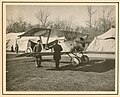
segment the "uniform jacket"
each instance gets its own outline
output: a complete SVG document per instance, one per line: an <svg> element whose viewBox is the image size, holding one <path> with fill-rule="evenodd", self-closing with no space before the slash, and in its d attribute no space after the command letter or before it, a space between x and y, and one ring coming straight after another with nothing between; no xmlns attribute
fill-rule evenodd
<svg viewBox="0 0 120 97"><path fill-rule="evenodd" d="M40 44L36 44L33 49L33 52L41 52L42 48Z"/></svg>
<svg viewBox="0 0 120 97"><path fill-rule="evenodd" d="M60 60L61 58L61 51L63 50L61 46L58 44L57 44L53 46L54 50L54 57L53 55L54 60Z"/></svg>

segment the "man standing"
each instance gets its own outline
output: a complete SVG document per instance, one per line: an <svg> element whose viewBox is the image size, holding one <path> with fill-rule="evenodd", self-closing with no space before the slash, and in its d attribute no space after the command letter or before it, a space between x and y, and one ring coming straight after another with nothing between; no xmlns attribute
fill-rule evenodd
<svg viewBox="0 0 120 97"><path fill-rule="evenodd" d="M61 58L61 51L63 50L61 46L61 45L58 44L58 40L56 40L56 42L54 46L53 45L54 52L53 59L54 57L56 68L60 67L59 66L59 62Z"/></svg>
<svg viewBox="0 0 120 97"><path fill-rule="evenodd" d="M15 47L15 52L18 53L19 51L19 47L17 43Z"/></svg>
<svg viewBox="0 0 120 97"><path fill-rule="evenodd" d="M36 45L34 46L33 51L33 52L37 54L35 54L37 65L36 63L36 67L43 67L41 65L41 61L42 59L40 54L38 53L40 53L42 49L41 45L41 41L39 40L38 40Z"/></svg>
<svg viewBox="0 0 120 97"><path fill-rule="evenodd" d="M13 45L11 47L11 52L14 52Z"/></svg>

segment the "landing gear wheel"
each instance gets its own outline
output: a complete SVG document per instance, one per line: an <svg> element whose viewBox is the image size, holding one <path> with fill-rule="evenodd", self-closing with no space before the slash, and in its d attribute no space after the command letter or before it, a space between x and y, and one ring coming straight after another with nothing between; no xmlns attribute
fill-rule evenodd
<svg viewBox="0 0 120 97"><path fill-rule="evenodd" d="M71 60L71 64L74 66L76 66L80 64L81 63L81 59L76 57L73 57Z"/></svg>
<svg viewBox="0 0 120 97"><path fill-rule="evenodd" d="M30 47L29 46L26 50L26 53L31 53L32 52L32 48Z"/></svg>
<svg viewBox="0 0 120 97"><path fill-rule="evenodd" d="M89 57L87 55L83 55L81 58L81 62L86 64L87 63L89 62Z"/></svg>

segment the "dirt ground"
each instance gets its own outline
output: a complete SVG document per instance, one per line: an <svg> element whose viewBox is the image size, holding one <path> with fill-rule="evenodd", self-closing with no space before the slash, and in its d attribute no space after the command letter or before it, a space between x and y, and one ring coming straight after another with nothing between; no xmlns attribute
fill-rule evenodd
<svg viewBox="0 0 120 97"><path fill-rule="evenodd" d="M15 55L7 54L6 71L6 90L9 91L115 91L115 60L113 59L107 59L103 61L103 59L97 58L90 58L90 60L88 64L81 64L78 66L72 66L69 62L69 58L66 56L62 56L60 67L57 71L55 68L55 64L51 57L47 58L45 57L42 63L43 68L36 68L35 65L35 59L33 58L29 58L11 59L16 56Z"/></svg>

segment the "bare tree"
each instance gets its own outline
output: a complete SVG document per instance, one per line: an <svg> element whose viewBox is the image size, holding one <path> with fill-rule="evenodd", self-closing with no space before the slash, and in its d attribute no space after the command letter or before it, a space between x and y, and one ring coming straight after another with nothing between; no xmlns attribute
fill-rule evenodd
<svg viewBox="0 0 120 97"><path fill-rule="evenodd" d="M68 29L66 30L73 30L72 25L72 19L68 19L67 21L66 19L66 25Z"/></svg>
<svg viewBox="0 0 120 97"><path fill-rule="evenodd" d="M7 24L6 29L6 33L8 33L12 32L12 26L15 21L11 18L12 19L8 18L7 19Z"/></svg>
<svg viewBox="0 0 120 97"><path fill-rule="evenodd" d="M61 18L57 18L53 24L53 27L57 29L68 30L68 31L72 30L72 20L70 19L66 20L68 19L62 20L59 19Z"/></svg>
<svg viewBox="0 0 120 97"><path fill-rule="evenodd" d="M92 8L92 6L88 6L87 8L89 20L88 19L87 24L91 29L92 27L92 18L96 11L97 10L93 11Z"/></svg>
<svg viewBox="0 0 120 97"><path fill-rule="evenodd" d="M6 33L11 33L12 32L16 33L19 32L23 32L33 27L31 23L27 23L24 19L23 17L19 17L14 20L12 19L7 19Z"/></svg>
<svg viewBox="0 0 120 97"><path fill-rule="evenodd" d="M108 10L108 11L107 13L107 9L104 5L103 10L102 12L103 16L101 19L102 24L103 28L103 32L105 32L111 27L112 19L111 15L112 11L112 9Z"/></svg>
<svg viewBox="0 0 120 97"><path fill-rule="evenodd" d="M50 24L52 22L48 21L48 19L50 15L47 11L40 9L38 13L35 14L37 15L35 15L38 20L39 20L41 28L42 27L47 28Z"/></svg>
<svg viewBox="0 0 120 97"><path fill-rule="evenodd" d="M87 24L89 32L90 33L92 38L94 38L95 34L93 30L93 16L96 12L96 10L93 10L92 6L88 6L87 8L88 14L88 19Z"/></svg>

